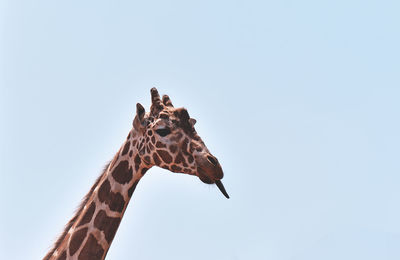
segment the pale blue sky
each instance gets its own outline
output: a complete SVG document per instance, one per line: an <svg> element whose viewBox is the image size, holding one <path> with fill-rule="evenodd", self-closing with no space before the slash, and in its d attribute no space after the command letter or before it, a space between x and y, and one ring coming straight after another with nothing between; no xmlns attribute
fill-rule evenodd
<svg viewBox="0 0 400 260"><path fill-rule="evenodd" d="M185 106L197 122L196 129L209 148L219 159L225 172L224 184L232 199L226 200L216 187L204 185L196 177L174 174L154 167L139 183L108 255L108 259L202 259L347 260L400 259L400 121L400 5L398 1L87 1L4 1L0 2L0 93L1 115L0 142L1 174L0 259L41 259L107 162L119 148L131 127L136 103L140 102L148 109L150 102L149 88L156 86L162 94L168 93L176 106Z"/></svg>

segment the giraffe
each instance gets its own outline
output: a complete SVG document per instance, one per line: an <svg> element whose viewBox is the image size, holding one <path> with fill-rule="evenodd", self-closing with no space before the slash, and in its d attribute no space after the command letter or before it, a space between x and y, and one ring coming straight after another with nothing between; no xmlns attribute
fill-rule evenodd
<svg viewBox="0 0 400 260"><path fill-rule="evenodd" d="M147 113L139 102L136 106L136 115L133 121L133 126L122 146L111 161L104 169L84 199L75 215L67 224L64 231L43 260L63 260L67 259L88 260L104 259L112 242L128 204L139 181L152 166L158 166L175 173L181 173L198 176L201 181L207 184L216 184L225 197L230 198L221 181L223 177L223 171L216 157L211 154L202 140L195 131L194 127L196 120L190 117L185 108L175 108L167 94L161 99L156 88L151 88L151 110Z"/></svg>

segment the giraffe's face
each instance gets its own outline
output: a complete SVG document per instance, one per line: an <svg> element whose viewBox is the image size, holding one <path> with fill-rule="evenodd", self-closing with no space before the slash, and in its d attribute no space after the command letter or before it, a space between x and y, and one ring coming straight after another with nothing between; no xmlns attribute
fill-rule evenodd
<svg viewBox="0 0 400 260"><path fill-rule="evenodd" d="M186 109L182 108L174 108L168 96L164 95L161 101L156 90L152 88L152 102L151 111L146 113L140 104L137 105L137 114L134 121L134 127L139 134L136 145L140 156L143 161L150 166L158 166L177 173L183 173L198 176L202 182L209 184L216 183L226 197L227 195L220 180L223 178L223 171L216 157L211 154L202 140L196 132L194 127L196 120L190 117Z"/></svg>

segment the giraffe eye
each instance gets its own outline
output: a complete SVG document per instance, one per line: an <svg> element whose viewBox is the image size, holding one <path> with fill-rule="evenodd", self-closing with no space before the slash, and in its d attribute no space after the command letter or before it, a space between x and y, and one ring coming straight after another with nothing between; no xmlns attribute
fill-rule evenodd
<svg viewBox="0 0 400 260"><path fill-rule="evenodd" d="M156 132L157 134L163 137L171 133L171 130L168 128L160 128L162 129L157 129Z"/></svg>

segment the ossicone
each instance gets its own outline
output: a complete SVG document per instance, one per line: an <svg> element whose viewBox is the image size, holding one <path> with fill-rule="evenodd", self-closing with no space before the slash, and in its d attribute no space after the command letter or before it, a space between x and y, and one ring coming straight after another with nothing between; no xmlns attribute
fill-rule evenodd
<svg viewBox="0 0 400 260"><path fill-rule="evenodd" d="M150 110L151 110L151 114L155 116L158 115L159 112L163 110L164 107L163 106L162 102L161 102L159 94L156 88L153 87L151 90L151 98L152 104Z"/></svg>
<svg viewBox="0 0 400 260"><path fill-rule="evenodd" d="M168 95L163 95L162 100L163 104L166 106L173 107L173 105Z"/></svg>

